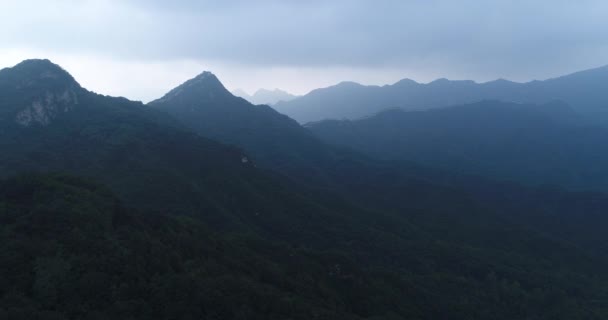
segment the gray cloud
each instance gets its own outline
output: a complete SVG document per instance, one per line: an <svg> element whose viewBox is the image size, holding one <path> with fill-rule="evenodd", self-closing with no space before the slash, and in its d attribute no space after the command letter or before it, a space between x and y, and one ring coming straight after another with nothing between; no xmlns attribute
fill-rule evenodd
<svg viewBox="0 0 608 320"><path fill-rule="evenodd" d="M539 78L608 63L608 18L608 2L601 0L566 1L562 0L498 0L490 1L468 0L428 0L424 1L394 0L364 1L345 0L323 1L270 0L250 1L231 1L89 0L81 1L69 0L45 1L37 0L4 5L0 18L0 49L24 48L78 54L92 54L119 60L151 61L188 60L220 61L229 64L263 68L276 67L307 68L357 68L400 69L421 73L480 79L503 77L518 79Z"/></svg>

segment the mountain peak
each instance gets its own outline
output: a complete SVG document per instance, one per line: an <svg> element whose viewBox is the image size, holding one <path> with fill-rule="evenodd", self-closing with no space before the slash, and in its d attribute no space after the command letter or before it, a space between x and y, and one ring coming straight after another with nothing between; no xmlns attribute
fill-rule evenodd
<svg viewBox="0 0 608 320"><path fill-rule="evenodd" d="M50 68L63 70L62 68L48 59L26 59L16 65L15 68L33 67L46 68Z"/></svg>
<svg viewBox="0 0 608 320"><path fill-rule="evenodd" d="M24 61L11 68L0 69L0 95L13 97L15 103L2 111L2 118L11 119L19 125L26 127L33 125L48 125L58 116L71 110L78 102L78 93L82 88L69 73L59 66L46 59L33 59Z"/></svg>
<svg viewBox="0 0 608 320"><path fill-rule="evenodd" d="M219 92L228 93L228 91L216 76L216 75L209 71L204 71L192 79L183 84L184 86L195 89L211 90Z"/></svg>
<svg viewBox="0 0 608 320"><path fill-rule="evenodd" d="M36 85L63 84L77 84L74 78L66 71L58 65L47 59L32 59L28 60L25 60L11 68L7 68L0 71L0 75L10 78L12 82L16 81L21 85L32 86Z"/></svg>
<svg viewBox="0 0 608 320"><path fill-rule="evenodd" d="M404 78L393 84L393 86L400 87L406 87L415 86L419 85L419 83L413 80L408 78Z"/></svg>
<svg viewBox="0 0 608 320"><path fill-rule="evenodd" d="M221 98L232 95L223 85L217 77L212 72L204 71L195 77L185 82L172 90L160 99L156 101L160 102L175 99L186 99L209 100L214 100L217 98Z"/></svg>
<svg viewBox="0 0 608 320"><path fill-rule="evenodd" d="M219 80L212 72L208 71L203 71L203 72L196 76L194 79L205 80L211 81L215 81L219 82Z"/></svg>
<svg viewBox="0 0 608 320"><path fill-rule="evenodd" d="M335 87L350 87L348 88L356 87L360 87L364 86L359 83L352 81L343 81L334 86Z"/></svg>
<svg viewBox="0 0 608 320"><path fill-rule="evenodd" d="M434 80L427 84L430 85L441 85L445 84L450 83L450 82L451 81L446 78L439 78Z"/></svg>

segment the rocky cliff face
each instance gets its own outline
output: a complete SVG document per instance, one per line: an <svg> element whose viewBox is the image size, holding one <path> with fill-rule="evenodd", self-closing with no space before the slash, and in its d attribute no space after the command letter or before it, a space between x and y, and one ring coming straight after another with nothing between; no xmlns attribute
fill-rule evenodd
<svg viewBox="0 0 608 320"><path fill-rule="evenodd" d="M76 82L72 76L60 67L47 60L27 60L12 68L0 69L0 94L4 99L0 106L0 119L26 127L37 125L47 126L59 116L73 109L79 102L79 95L85 90Z"/></svg>
<svg viewBox="0 0 608 320"><path fill-rule="evenodd" d="M60 114L70 111L74 106L78 104L78 100L77 95L74 89L69 88L59 92L52 92L48 91L41 97L36 99L29 105L17 113L15 120L19 125L27 127L36 124L45 126L49 124Z"/></svg>

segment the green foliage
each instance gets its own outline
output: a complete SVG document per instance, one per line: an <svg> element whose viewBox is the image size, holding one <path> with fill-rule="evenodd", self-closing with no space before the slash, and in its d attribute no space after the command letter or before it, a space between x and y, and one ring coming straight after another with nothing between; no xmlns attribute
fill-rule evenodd
<svg viewBox="0 0 608 320"><path fill-rule="evenodd" d="M172 217L128 209L104 188L83 180L65 176L24 176L0 182L0 253L0 272L3 276L0 285L0 311L10 319L107 319L190 319L194 318L223 319L309 319L403 318L500 319L528 318L543 319L599 319L605 315L606 277L602 267L590 268L579 262L557 263L538 251L535 256L525 254L528 249L512 247L510 251L466 246L422 239L405 241L395 238L395 245L403 252L392 252L400 267L378 261L362 262L357 258L365 249L308 249L278 242L270 242L254 235L222 234L213 232L196 220L184 217ZM580 259L572 249L564 246L562 255L574 254L573 259ZM523 245L546 242L554 247L548 240L528 239Z"/></svg>
<svg viewBox="0 0 608 320"><path fill-rule="evenodd" d="M285 319L306 319L315 316L326 319L354 317L344 305L326 273L323 258L318 254L270 244L255 238L229 238L209 231L199 223L188 218L174 218L152 214L143 215L126 208L103 188L66 176L27 176L0 182L1 223L0 270L3 276L0 292L0 309L11 319L46 319L50 314L68 319L96 318L103 319L190 319L194 318L223 319ZM310 269L300 268L299 260L305 260ZM324 283L331 287L318 287L316 283Z"/></svg>

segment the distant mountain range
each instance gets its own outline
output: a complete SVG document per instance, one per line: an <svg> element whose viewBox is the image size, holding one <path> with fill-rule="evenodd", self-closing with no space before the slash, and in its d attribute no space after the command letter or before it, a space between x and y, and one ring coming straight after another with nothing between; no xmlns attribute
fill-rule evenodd
<svg viewBox="0 0 608 320"><path fill-rule="evenodd" d="M600 167L602 162L593 163L593 155L586 157L586 153L572 156L581 167L568 167L568 158L553 158L553 146L542 147L542 139L552 132L531 139L521 138L537 125L539 130L529 132L535 134L554 127L578 128L584 133L588 124L564 103L556 102L544 105L522 105L488 101L460 108L452 108L444 112L440 109L427 112L433 120L436 113L439 123L422 121L419 126L430 131L440 130L445 122L446 139L462 136L462 145L452 143L449 149L455 155L451 158L438 157L438 161L424 161L423 154L412 158L392 156L402 150L399 133L400 117L394 116L395 125L383 124L387 131L393 133L374 140L375 135L362 132L361 136L353 135L354 139L332 139L332 135L324 135L321 128L327 125L330 129L342 122L323 122L303 128L291 119L265 106L255 106L240 98L232 96L211 73L205 73L172 90L161 99L151 102L150 106L169 113L197 133L244 149L260 167L279 172L299 182L339 194L360 205L377 209L411 213L413 204L426 199L433 201L431 194L442 193L437 187L444 184L457 188L467 185L466 190L486 200L493 198L487 206L506 211L506 215L514 216L509 209L515 203L526 203L536 209L551 192L546 195L534 195L517 186L507 186L468 176L472 174L535 185L544 183L595 190L604 188L602 175L588 181L582 178L593 168ZM492 146L492 139L499 141L512 139L521 144L520 148L533 149L535 153L517 153L517 150L505 149L502 154L488 154L489 160L502 155L509 156L501 162L487 164L496 167L503 164L501 175L495 170L465 170L457 165L467 164L467 158L457 156L463 153L460 148L476 149L485 146ZM437 148L431 137L426 137L424 129L420 132L413 130L410 140L421 139L419 145L423 148L425 139L430 139L427 149ZM377 143L378 153L358 148L354 145L356 138L363 144L369 141ZM512 199L497 199L485 193L491 190L492 194L508 194ZM402 194L409 194L417 200L403 201ZM436 171L430 168L454 169L454 173ZM543 160L523 168L534 157ZM602 134L592 140L601 146ZM461 127L466 130L459 134L450 130ZM499 142L489 150L503 150ZM583 148L570 144L564 144L564 148ZM509 176L509 171L523 170L515 175ZM387 111L385 119L392 119L393 114ZM550 166L543 166L541 161L552 162ZM532 142L541 143L539 148L535 145L525 145ZM537 210L517 208L518 211ZM532 218L526 215L521 222ZM391 138L395 138L395 144L391 146ZM520 133L514 139L509 135ZM596 152L603 155L601 147ZM445 193L437 198L448 197ZM468 168L475 168L474 162ZM395 110L396 115L403 111ZM516 168L512 163L521 165Z"/></svg>
<svg viewBox="0 0 608 320"><path fill-rule="evenodd" d="M357 120L327 120L310 124L306 126L325 142L350 148L384 160L413 162L451 171L480 175L497 179L515 181L534 185L549 184L581 190L592 190L608 192L608 152L608 129L595 125L590 125L568 106L560 102L537 105L519 104L494 101L484 101L472 104L420 111L406 111L395 109L381 112L374 116Z"/></svg>
<svg viewBox="0 0 608 320"><path fill-rule="evenodd" d="M504 80L498 80L485 83L478 83L471 81L452 81L445 79L440 79L424 85L408 79L402 80L392 85L378 86L365 86L351 82L344 82L334 86L315 90L291 101L278 103L274 106L278 111L287 115L302 123L331 119L356 119L369 116L386 109L399 108L406 110L423 110L431 108L470 103L486 99L490 99L521 103L544 103L554 100L562 100L589 118L604 123L608 123L608 92L605 85L608 81L608 66L584 71L548 80L519 83Z"/></svg>
<svg viewBox="0 0 608 320"><path fill-rule="evenodd" d="M237 89L232 92L233 96L234 95L245 99L253 104L260 105L260 104L273 105L281 101L288 102L298 97L285 91L278 89L271 90L265 89L260 89L256 91L253 95L249 95L248 93L241 89Z"/></svg>

